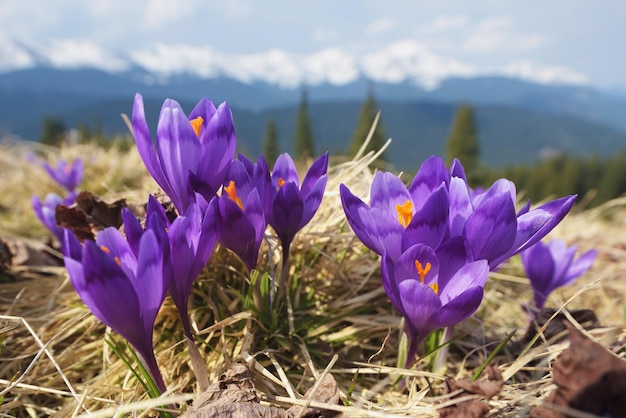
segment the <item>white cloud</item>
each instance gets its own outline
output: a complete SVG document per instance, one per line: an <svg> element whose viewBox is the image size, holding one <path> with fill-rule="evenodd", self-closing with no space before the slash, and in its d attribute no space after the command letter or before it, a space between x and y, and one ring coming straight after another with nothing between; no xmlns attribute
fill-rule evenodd
<svg viewBox="0 0 626 418"><path fill-rule="evenodd" d="M152 72L162 75L178 74L188 72L198 76L207 78L219 75L220 61L223 59L218 52L209 46L196 47L187 45L177 44L166 45L158 42L153 48L140 50L131 53L130 56L139 65Z"/></svg>
<svg viewBox="0 0 626 418"><path fill-rule="evenodd" d="M292 56L281 50L273 49L266 52L246 55L230 55L229 60L231 65L224 69L225 73L235 78L245 82L251 82L260 80L279 85L282 87L296 87L302 83L303 79L303 71Z"/></svg>
<svg viewBox="0 0 626 418"><path fill-rule="evenodd" d="M359 70L355 57L338 48L328 48L304 57L302 61L302 65L306 72L305 77L307 83L314 84L318 84L326 82L336 85L343 85L351 82L355 80L359 77Z"/></svg>
<svg viewBox="0 0 626 418"><path fill-rule="evenodd" d="M393 28L395 23L394 19L390 18L382 18L373 22L366 27L365 32L367 35L373 36L381 34L387 32Z"/></svg>
<svg viewBox="0 0 626 418"><path fill-rule="evenodd" d="M27 50L19 46L14 42L6 38L0 37L0 71L4 72L26 68L28 68L35 65L35 60Z"/></svg>
<svg viewBox="0 0 626 418"><path fill-rule="evenodd" d="M376 80L395 83L409 79L427 88L434 88L445 78L451 76L467 76L476 74L478 70L453 58L434 53L416 41L408 40L397 42L379 50L365 55L361 61L365 75Z"/></svg>
<svg viewBox="0 0 626 418"><path fill-rule="evenodd" d="M590 81L587 76L583 74L561 66L547 66L527 60L522 60L508 64L502 68L501 73L508 76L520 78L539 83L546 84L586 84Z"/></svg>
<svg viewBox="0 0 626 418"><path fill-rule="evenodd" d="M53 40L40 44L23 46L0 36L0 71L9 71L34 66L41 60L57 68L75 68L86 67L97 68L112 72L128 69L132 65L139 65L152 74L152 80L166 80L169 76L186 73L203 78L209 78L223 75L247 83L263 81L286 88L296 88L304 83L344 85L364 76L376 81L392 83L410 81L429 89L436 88L440 82L449 77L468 77L482 75L503 75L541 83L584 84L589 81L586 75L562 66L550 66L527 60L514 61L506 65L489 67L473 65L450 56L437 53L423 44L414 40L398 41L387 46L358 55L336 47L323 49L308 55L292 54L278 48L254 54L230 54L219 51L208 45L200 46L158 43L150 47L129 52L127 60L89 41L72 39Z"/></svg>
<svg viewBox="0 0 626 418"><path fill-rule="evenodd" d="M75 39L56 39L45 44L41 44L34 47L39 55L43 57L51 64L56 67L63 68L76 68L85 67L98 68L112 72L124 70L128 68L128 62L96 44L87 40Z"/></svg>

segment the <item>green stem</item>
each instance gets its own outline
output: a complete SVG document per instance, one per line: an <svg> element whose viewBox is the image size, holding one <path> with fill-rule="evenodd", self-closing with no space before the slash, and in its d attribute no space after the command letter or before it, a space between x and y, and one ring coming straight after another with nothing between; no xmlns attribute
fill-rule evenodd
<svg viewBox="0 0 626 418"><path fill-rule="evenodd" d="M444 374L447 368L446 366L447 356L449 350L450 344L447 344L452 338L454 326L450 326L445 328L440 341L440 347L436 355L435 360L433 364L433 372L436 373Z"/></svg>

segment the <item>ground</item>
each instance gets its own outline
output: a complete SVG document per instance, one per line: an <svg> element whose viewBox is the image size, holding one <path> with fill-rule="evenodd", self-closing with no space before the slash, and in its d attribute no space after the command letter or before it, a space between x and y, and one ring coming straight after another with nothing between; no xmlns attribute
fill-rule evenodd
<svg viewBox="0 0 626 418"><path fill-rule="evenodd" d="M523 307L531 301L532 292L517 257L489 277L483 302L476 315L456 327L445 371L432 372L428 355L419 359L410 370L395 368L402 320L388 300L381 285L378 257L361 244L345 221L337 188L343 182L357 195L366 199L373 175L366 158L347 162L331 161L328 186L322 205L312 222L296 236L291 267L293 314L282 307L276 312L258 310L249 298L253 280L270 280L279 257L277 240L269 230L261 265L264 274L247 278L237 258L219 246L194 287L191 316L211 383L218 384L231 369L244 363L250 372L257 401L261 407L277 407L294 417L301 413L312 417L321 404L346 416L472 416L444 409L459 406L464 400L477 399L482 403L481 414L488 416L523 416L547 399L555 388L552 381L554 360L569 347L568 332L562 326L563 320L577 328L590 328L584 334L618 356L624 356L626 273L626 199L618 199L588 210L579 204L550 235L579 245L580 252L596 247L599 254L593 268L573 285L556 291L549 299L545 327L527 334L528 320ZM83 305L68 280L55 242L31 211L30 197L60 190L37 164L39 158L55 163L57 158L84 158L87 173L81 188L106 203L122 199L140 217L149 193L160 193L134 149L126 151L114 146L106 150L92 145L63 146L59 149L20 143L0 145L0 240L8 246L0 248L0 416L72 416L89 412L94 416L125 415L138 411L151 417L162 404L193 411L192 402L202 396L192 372L177 312L169 297L159 313L155 327L155 353L169 390L165 399L151 401L127 367L105 342L105 337L119 343L123 340L101 324ZM503 384L495 394L460 392L445 393L451 382L464 382L452 387L467 389L468 379L488 362L490 366L478 377L478 381L501 374ZM340 401L332 404L308 390L330 374Z"/></svg>

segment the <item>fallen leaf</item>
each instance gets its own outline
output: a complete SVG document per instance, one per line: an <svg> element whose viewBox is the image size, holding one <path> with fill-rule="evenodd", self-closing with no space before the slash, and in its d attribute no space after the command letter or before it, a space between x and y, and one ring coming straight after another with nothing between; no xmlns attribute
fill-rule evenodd
<svg viewBox="0 0 626 418"><path fill-rule="evenodd" d="M570 347L564 350L554 362L552 373L552 381L557 387L544 402L563 408L568 408L601 416L609 416L613 418L626 417L626 362L609 351L604 347L588 338L571 324L566 323L570 338ZM530 416L534 418L561 418L567 416L562 413L552 410L548 405L531 409Z"/></svg>
<svg viewBox="0 0 626 418"><path fill-rule="evenodd" d="M468 393L482 395L487 400L497 395L502 389L504 384L500 370L497 367L489 365L487 369L488 374L487 379L472 382L468 379L457 381L452 378L446 378L446 393L454 392L460 389L464 391L454 397L464 396ZM440 417L455 418L483 418L490 408L486 403L479 399L473 399L471 400L463 401L439 410Z"/></svg>

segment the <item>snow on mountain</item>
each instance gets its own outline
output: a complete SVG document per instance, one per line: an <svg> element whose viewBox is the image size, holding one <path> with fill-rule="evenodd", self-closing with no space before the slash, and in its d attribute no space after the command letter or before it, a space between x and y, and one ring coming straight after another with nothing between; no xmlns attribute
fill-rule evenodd
<svg viewBox="0 0 626 418"><path fill-rule="evenodd" d="M164 83L172 76L190 75L205 79L225 76L246 83L262 81L287 89L298 88L301 84L316 85L327 83L331 85L346 85L362 77L377 81L391 83L411 82L430 91L439 86L441 82L450 77L470 77L488 75L501 75L544 84L586 84L588 80L584 75L563 67L548 66L526 61L513 62L499 68L484 68L464 62L452 57L436 53L417 41L409 40L398 41L385 47L358 55L339 48L328 48L307 55L290 53L279 49L272 49L265 52L243 55L225 53L207 45L201 46L158 43L148 48L121 53L110 51L86 40L53 40L36 45L27 45L0 36L0 73L39 66L48 66L65 69L78 68L94 68L117 74L133 68L142 68L146 73L145 81Z"/></svg>

